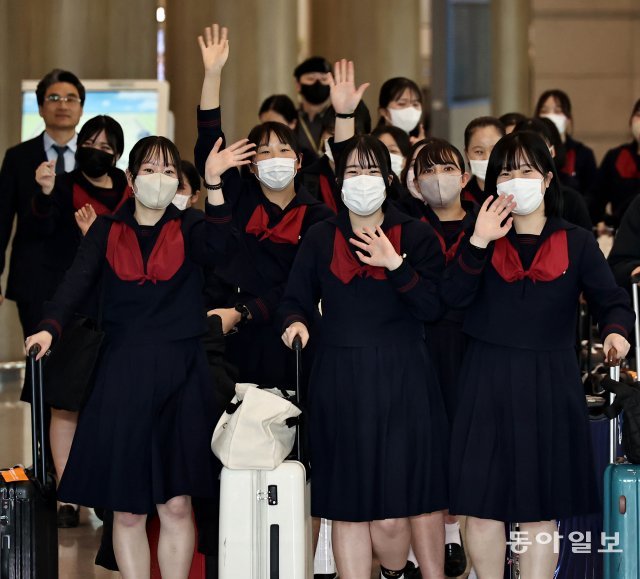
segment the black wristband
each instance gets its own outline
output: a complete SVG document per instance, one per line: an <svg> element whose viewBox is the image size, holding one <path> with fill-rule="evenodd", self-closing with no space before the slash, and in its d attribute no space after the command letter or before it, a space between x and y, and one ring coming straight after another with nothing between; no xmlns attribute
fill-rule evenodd
<svg viewBox="0 0 640 579"><path fill-rule="evenodd" d="M206 182L206 179L204 182L204 187L208 190L219 190L223 188L223 181L217 184L213 185Z"/></svg>
<svg viewBox="0 0 640 579"><path fill-rule="evenodd" d="M345 119L350 119L355 117L355 113L336 113L335 116L336 118Z"/></svg>
<svg viewBox="0 0 640 579"><path fill-rule="evenodd" d="M250 314L250 312L246 305L242 304L236 304L234 307L235 310L241 314L241 319L238 325L242 325L248 322Z"/></svg>

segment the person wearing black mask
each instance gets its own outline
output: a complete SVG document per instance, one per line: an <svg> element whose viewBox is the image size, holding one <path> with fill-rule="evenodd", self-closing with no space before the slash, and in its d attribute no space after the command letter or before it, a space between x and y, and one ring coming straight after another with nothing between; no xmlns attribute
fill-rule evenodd
<svg viewBox="0 0 640 579"><path fill-rule="evenodd" d="M43 239L44 254L42 260L49 274L37 283L46 283L45 299L50 299L73 261L82 238L97 215L113 213L129 196L130 192L124 172L114 166L124 150L124 137L122 128L119 123L109 116L99 115L87 121L79 132L75 156L77 168L71 172L55 176L55 161L43 162L36 170L35 179L40 188L32 200L30 219L33 223L32 231L37 231ZM58 391L57 387L49 387L64 380L55 380L48 384L46 403L51 406L50 444L58 482L63 474L76 428L79 413L88 388L80 392ZM61 504L58 514L58 527L76 527L79 521L79 511L76 505ZM86 300L77 313L79 317L97 318L96 306L97 294ZM22 399L28 401L28 389L24 390Z"/></svg>
<svg viewBox="0 0 640 579"><path fill-rule="evenodd" d="M307 59L297 66L294 72L296 83L296 89L300 98L300 108L298 112L298 123L294 131L303 153L302 161L304 167L323 155L323 143L322 139L323 127L323 118L329 105L330 88L328 82L328 75L331 71L331 64L323 57L315 56Z"/></svg>

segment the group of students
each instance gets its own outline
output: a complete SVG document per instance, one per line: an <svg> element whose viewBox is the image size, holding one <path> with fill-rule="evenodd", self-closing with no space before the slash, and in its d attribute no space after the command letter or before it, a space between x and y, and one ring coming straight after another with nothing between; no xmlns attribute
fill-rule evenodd
<svg viewBox="0 0 640 579"><path fill-rule="evenodd" d="M114 511L113 546L122 577L149 577L149 550L145 529L146 515L157 509L161 524L158 554L163 577L187 577L194 545L190 497L214 498L219 467L208 446L221 409L201 338L210 330L224 336L224 360L237 368L237 381L279 386L295 383L292 340L299 335L304 347L312 486L312 516L332 519L334 556L341 579L369 579L375 552L384 578L417 576L415 566L407 562L411 548L423 577L440 578L465 571L457 515L466 515L466 550L480 579L503 577L506 544L504 522L516 522L531 535L556 532L556 520L599 510L585 399L575 352L577 305L582 294L598 323L604 347L626 356L634 316L626 291L619 287L592 234L584 196L567 192L564 177L593 184L584 147L569 138L570 106L555 92L540 100L536 119L519 119L510 135L501 120L485 116L470 123L464 136L471 177L462 154L446 140L423 136L421 92L409 79L391 79L381 89L379 126L372 132L362 97L369 84L355 85L354 63L341 60L331 69L322 58L304 62L295 72L301 93L322 117L321 131L310 131L313 114L279 119L281 98L268 98L260 109L261 121L246 138L228 145L222 127L220 83L229 52L227 29L212 25L199 37L204 73L194 157L206 191L204 213L190 207L200 187L171 141L149 136L132 147L126 173L114 167L123 149L122 131L114 120L101 115L87 122L78 134L77 170L60 176L52 160L38 167L31 214L50 243L52 298L45 303L37 332L25 339L26 350L39 343L42 357L78 315L98 318L106 336L91 391L69 404L52 403L52 438L57 424L64 440L56 464L59 500ZM552 545L535 542L520 558L523 579L552 578L557 560ZM301 127L316 158L307 165L295 129ZM640 126L640 108L637 104L631 126Z"/></svg>

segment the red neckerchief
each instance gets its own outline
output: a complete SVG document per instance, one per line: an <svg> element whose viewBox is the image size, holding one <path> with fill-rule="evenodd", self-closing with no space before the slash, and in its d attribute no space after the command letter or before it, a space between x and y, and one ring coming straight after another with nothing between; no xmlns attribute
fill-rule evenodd
<svg viewBox="0 0 640 579"><path fill-rule="evenodd" d="M336 228L334 239L333 254L330 269L333 274L345 284L349 284L355 276L364 277L371 277L377 280L382 280L386 279L386 275L385 268L363 264L356 257L351 250L351 245L345 238L339 228ZM389 239L397 253L400 253L401 225L397 224L384 233Z"/></svg>
<svg viewBox="0 0 640 579"><path fill-rule="evenodd" d="M307 206L303 205L297 207L286 213L279 223L272 228L268 228L269 217L262 204L258 204L245 228L246 233L253 234L261 241L268 239L275 243L286 243L296 245L299 243L300 234L304 217L306 212Z"/></svg>
<svg viewBox="0 0 640 579"><path fill-rule="evenodd" d="M88 194L79 184L74 183L73 188L73 196L72 203L75 210L79 210L87 204L91 205L95 211L97 215L105 215L115 213L130 196L131 191L128 185L124 190L121 198L114 210L112 211L102 203Z"/></svg>
<svg viewBox="0 0 640 579"><path fill-rule="evenodd" d="M127 281L138 281L140 286L146 281L150 281L154 284L158 281L166 281L172 278L183 264L185 256L184 241L181 229L181 219L173 219L163 225L155 245L148 259L145 272L140 246L135 231L128 225L122 222L114 222L109 233L106 256L111 267L120 280Z"/></svg>
<svg viewBox="0 0 640 579"><path fill-rule="evenodd" d="M640 178L640 171L637 166L634 156L627 148L621 150L615 162L615 166L619 176L625 179L636 179Z"/></svg>
<svg viewBox="0 0 640 579"><path fill-rule="evenodd" d="M566 156L564 165L561 171L566 174L572 176L576 176L576 153L575 149L571 149L566 151Z"/></svg>
<svg viewBox="0 0 640 579"><path fill-rule="evenodd" d="M437 237L439 241L441 248L443 254L445 258L445 265L448 265L454 258L457 252L459 246L462 240L465 235L464 229L460 232L456 240L449 249L447 249L445 239L435 227L431 226L433 231ZM431 225L426 216L422 216L420 220L430 225Z"/></svg>
<svg viewBox="0 0 640 579"><path fill-rule="evenodd" d="M473 194L468 190L466 189L461 192L461 200L468 201L470 201L477 204L480 204Z"/></svg>
<svg viewBox="0 0 640 579"><path fill-rule="evenodd" d="M501 238L496 241L491 262L493 267L504 280L509 283L527 278L533 281L551 281L557 279L567 271L569 264L568 247L566 230L562 229L551 234L539 247L529 269L525 271L517 250L506 237Z"/></svg>
<svg viewBox="0 0 640 579"><path fill-rule="evenodd" d="M335 199L330 183L328 179L324 174L320 174L319 177L320 190L322 199L325 204L337 215L338 211Z"/></svg>

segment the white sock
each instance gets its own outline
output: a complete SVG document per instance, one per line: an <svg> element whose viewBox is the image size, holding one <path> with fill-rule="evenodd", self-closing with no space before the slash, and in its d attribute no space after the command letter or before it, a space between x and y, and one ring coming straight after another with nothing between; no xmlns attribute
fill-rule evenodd
<svg viewBox="0 0 640 579"><path fill-rule="evenodd" d="M410 549L408 557L408 561L411 561L417 568L418 566L418 562L415 554L412 547L410 545Z"/></svg>
<svg viewBox="0 0 640 579"><path fill-rule="evenodd" d="M468 575L468 579L478 579L474 568L471 568L470 574Z"/></svg>
<svg viewBox="0 0 640 579"><path fill-rule="evenodd" d="M460 530L460 526L459 522L449 524L445 524L445 544L449 544L453 543L461 545Z"/></svg>

